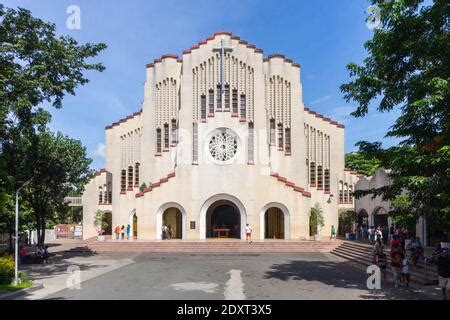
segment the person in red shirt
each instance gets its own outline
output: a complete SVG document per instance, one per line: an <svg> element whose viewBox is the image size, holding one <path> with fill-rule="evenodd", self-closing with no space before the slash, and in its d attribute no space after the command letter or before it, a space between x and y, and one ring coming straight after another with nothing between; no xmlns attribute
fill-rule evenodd
<svg viewBox="0 0 450 320"><path fill-rule="evenodd" d="M20 264L24 264L26 262L27 252L25 248L22 245L19 250Z"/></svg>

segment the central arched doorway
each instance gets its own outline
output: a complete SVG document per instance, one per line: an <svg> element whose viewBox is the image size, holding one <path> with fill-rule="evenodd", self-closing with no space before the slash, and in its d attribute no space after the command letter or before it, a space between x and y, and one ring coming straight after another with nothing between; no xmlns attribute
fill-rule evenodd
<svg viewBox="0 0 450 320"><path fill-rule="evenodd" d="M216 238L221 234L223 237L234 238L240 238L241 230L241 224L239 210L235 204L230 201L226 200L219 200L211 205L208 210L206 214L206 238ZM218 230L221 230L220 234Z"/></svg>
<svg viewBox="0 0 450 320"><path fill-rule="evenodd" d="M224 229L229 229L229 237L233 236L241 239L245 239L245 226L247 222L246 214L246 210L242 202L235 196L223 193L212 196L205 201L201 207L200 211L199 232L199 238L203 240L214 235L212 228L214 224L219 225L225 224L226 228Z"/></svg>

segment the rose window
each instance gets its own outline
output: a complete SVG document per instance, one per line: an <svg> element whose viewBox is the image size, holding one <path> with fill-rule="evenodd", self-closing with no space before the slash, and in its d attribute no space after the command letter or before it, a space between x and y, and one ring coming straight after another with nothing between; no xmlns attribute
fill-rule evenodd
<svg viewBox="0 0 450 320"><path fill-rule="evenodd" d="M222 131L217 133L210 138L209 145L209 151L211 155L215 160L224 162L230 160L235 156L237 152L238 144L236 136L230 134Z"/></svg>

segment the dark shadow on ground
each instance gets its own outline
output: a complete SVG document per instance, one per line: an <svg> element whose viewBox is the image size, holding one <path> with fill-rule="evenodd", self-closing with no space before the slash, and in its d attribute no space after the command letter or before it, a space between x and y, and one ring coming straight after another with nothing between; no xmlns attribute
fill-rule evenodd
<svg viewBox="0 0 450 320"><path fill-rule="evenodd" d="M264 279L278 279L284 281L316 281L331 286L341 288L365 290L368 294L361 294L359 298L374 300L402 300L406 299L410 300L423 299L439 299L439 295L432 296L424 294L413 287L409 289L405 287L394 288L388 275L385 282L381 282L381 289L375 290L369 290L366 284L367 280L370 275L350 267L343 262L323 261L312 261L292 260L287 263L271 265L271 270L266 272Z"/></svg>

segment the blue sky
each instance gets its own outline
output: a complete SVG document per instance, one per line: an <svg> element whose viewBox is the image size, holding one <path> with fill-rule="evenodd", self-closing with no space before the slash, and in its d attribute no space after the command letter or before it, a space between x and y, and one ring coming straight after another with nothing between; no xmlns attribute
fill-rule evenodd
<svg viewBox="0 0 450 320"><path fill-rule="evenodd" d="M105 42L109 47L94 60L102 62L107 67L103 73L91 72L87 74L91 82L76 90L76 96L66 96L61 110L51 110L53 116L51 127L81 141L87 147L88 155L93 158L92 168L97 169L103 167L102 148L104 141L104 127L140 109L143 98L143 83L145 79L145 65L162 54L173 53L181 55L182 51L217 31L226 29L264 50L264 54L281 53L301 64L301 75L303 87L303 100L307 106L346 125L346 153L357 149L353 146L358 140L382 141L385 146L396 144L396 140L384 138L385 133L397 116L398 112L380 113L373 110L364 118L353 118L348 114L355 109L355 104L345 102L338 87L349 80L346 64L350 62L361 63L366 54L363 45L372 35L365 22L365 11L369 4L365 1L343 0L288 1L280 0L177 1L173 0L155 1L134 0L126 1L102 0L91 1L77 0L3 0L5 6L27 8L37 17L56 24L58 34L68 34L81 43L90 42ZM69 16L66 12L69 5L78 5L81 10L81 30L69 30L66 26L66 21Z"/></svg>

